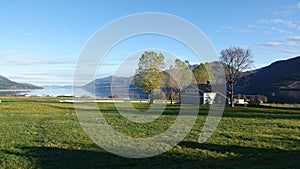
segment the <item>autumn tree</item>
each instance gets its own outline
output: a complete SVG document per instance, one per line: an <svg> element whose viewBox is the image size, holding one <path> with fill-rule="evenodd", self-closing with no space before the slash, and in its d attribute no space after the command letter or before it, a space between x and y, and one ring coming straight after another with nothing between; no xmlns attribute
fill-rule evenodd
<svg viewBox="0 0 300 169"><path fill-rule="evenodd" d="M139 58L138 68L136 71L135 81L135 85L144 92L144 93L149 95L150 99L150 104L153 104L154 99L153 96L155 90L161 89L164 81L164 77L163 69L165 65L164 61L164 57L160 52L159 54L153 51L145 51L144 55L143 53L142 55L140 59Z"/></svg>
<svg viewBox="0 0 300 169"><path fill-rule="evenodd" d="M250 49L244 49L240 47L230 47L232 48L225 49L221 51L220 61L223 62L225 74L229 90L231 106L234 107L234 88L237 82L242 76L248 75L242 72L244 71L251 68L253 63L252 57Z"/></svg>
<svg viewBox="0 0 300 169"><path fill-rule="evenodd" d="M212 64L210 63L203 63L199 64L194 70L193 68L193 74L198 85L199 84L203 84L207 82L208 81L212 82L213 84L215 81L215 79L213 71Z"/></svg>
<svg viewBox="0 0 300 169"><path fill-rule="evenodd" d="M172 101L179 98L179 94L181 89L186 86L187 86L192 83L193 77L192 71L190 71L190 65L189 61L183 61L179 59L174 60L174 64L171 64L168 70L166 70L166 74L165 87L169 89L170 90L168 94L170 100L172 105Z"/></svg>

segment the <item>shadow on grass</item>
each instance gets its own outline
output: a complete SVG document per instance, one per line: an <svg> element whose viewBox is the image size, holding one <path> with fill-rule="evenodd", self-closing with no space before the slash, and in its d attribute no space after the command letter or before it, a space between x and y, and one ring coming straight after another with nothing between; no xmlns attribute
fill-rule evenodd
<svg viewBox="0 0 300 169"><path fill-rule="evenodd" d="M106 113L119 113L115 106L111 103L110 104L109 102L110 106L103 107L99 107L99 109L91 108L93 109L86 109L80 108L80 106L77 107L76 110L87 111L99 111ZM177 116L179 113L180 109L180 105L176 106L172 105L173 106L167 106L165 109L163 106L164 112L161 114L166 115ZM65 105L71 106L70 105L74 103L62 103L61 105L55 104L43 104L51 108L58 109L71 110L75 110L75 107L65 107ZM207 106L203 107L201 107L200 106L198 115L207 115L209 110L209 107ZM132 110L132 107L123 107L118 109L131 112L130 111ZM137 113L143 113L143 111L148 110L149 109L140 108L140 112L138 110ZM186 108L182 110L185 112L190 112L188 108ZM150 111L146 113L151 115L151 111ZM190 114L186 113L184 114L188 115ZM194 110L193 107L192 110ZM107 104L106 102L105 104Z"/></svg>
<svg viewBox="0 0 300 169"><path fill-rule="evenodd" d="M232 153L238 155L234 158L227 159L223 159L227 166L232 166L229 168L268 168L272 169L277 168L290 168L297 169L300 165L300 151L294 150L267 149L263 148L247 147L227 145L206 144L206 143L202 144L195 142L181 142L179 145L183 147L188 147L194 149L199 149L203 150L214 151L221 154L228 154Z"/></svg>
<svg viewBox="0 0 300 169"><path fill-rule="evenodd" d="M272 109L274 109L281 110L279 109L284 110L291 110L300 111L300 107L284 107L274 106L262 105L258 105L256 106L248 106L250 107L265 108Z"/></svg>
<svg viewBox="0 0 300 169"><path fill-rule="evenodd" d="M244 107L238 106L234 108L226 107L222 116L225 117L249 118L255 118L276 119L300 119L300 113L297 111L293 111L296 110L300 110L300 109L294 108L279 108L263 106L253 107ZM170 107L166 107L163 113L165 115L171 115L177 116L179 112L180 108L180 106L175 107L173 106L168 106ZM112 103L111 105L106 107L102 107L98 109L90 109L90 111L99 111L99 109L103 112L107 113L109 112L114 113L118 113L118 112ZM209 110L209 106L205 105L200 105L198 115L201 116L207 116ZM47 104L48 107L60 109L74 109L71 107L65 107L62 105L55 105ZM127 110L129 111L132 109L128 108ZM186 109L185 112L188 112L188 109ZM86 109L82 109L78 108L80 110L84 110ZM69 105L74 103L66 103L69 104ZM127 108L123 108L124 111ZM151 111L146 113L151 113Z"/></svg>
<svg viewBox="0 0 300 169"><path fill-rule="evenodd" d="M300 114L298 111L294 111L294 109L281 109L266 107L236 107L234 108L226 107L223 117L228 117L247 118L256 118L275 119L300 119Z"/></svg>
<svg viewBox="0 0 300 169"><path fill-rule="evenodd" d="M295 169L299 167L300 163L300 152L274 149L265 149L246 147L209 144L201 144L194 142L181 142L179 145L180 149L174 149L161 155L149 158L139 159L133 159L117 156L110 153L99 150L100 151L66 149L49 147L25 147L21 150L25 153L5 151L6 154L26 157L28 160L33 161L37 168L46 169L57 169L55 168L65 169L69 168L76 169L82 168L86 169L90 168L109 169L113 169L117 168L124 169L178 169L182 168L186 169L209 168L256 168L269 169L284 168ZM214 157L206 154L207 152L211 152L223 155L223 157ZM234 154L236 155L227 157L228 154Z"/></svg>

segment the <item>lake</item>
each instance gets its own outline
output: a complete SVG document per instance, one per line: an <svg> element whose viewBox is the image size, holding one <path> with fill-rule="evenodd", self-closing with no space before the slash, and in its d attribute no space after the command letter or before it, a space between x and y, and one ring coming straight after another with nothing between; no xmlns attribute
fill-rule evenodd
<svg viewBox="0 0 300 169"><path fill-rule="evenodd" d="M39 90L0 90L0 96L23 95L41 96L45 96L47 95L54 96L65 95L69 96L72 95L72 87L70 86L65 86L61 87L55 86L43 86L43 89Z"/></svg>
<svg viewBox="0 0 300 169"><path fill-rule="evenodd" d="M96 88L95 94L93 94L93 92L86 90L82 88L76 88L77 94L76 96L87 96L99 98L106 98L112 95L116 94L120 94L124 98L147 98L147 95L143 94L140 90L128 88L116 88L106 87L102 87L100 88ZM0 96L9 96L20 95L41 96L69 96L74 95L73 92L72 86L41 86L44 88L40 90L0 90Z"/></svg>

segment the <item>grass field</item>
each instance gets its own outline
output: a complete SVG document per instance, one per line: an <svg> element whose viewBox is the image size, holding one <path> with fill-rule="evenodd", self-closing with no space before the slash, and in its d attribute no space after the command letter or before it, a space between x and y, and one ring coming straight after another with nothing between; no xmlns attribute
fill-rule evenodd
<svg viewBox="0 0 300 169"><path fill-rule="evenodd" d="M98 147L84 132L77 119L73 103L59 103L57 98L9 98L1 98L0 109L0 168L39 168L43 169L50 168L93 168L114 169L118 168L135 169L169 169L228 168L275 169L287 168L292 169L300 168L300 108L296 107L246 107L226 108L218 128L210 139L204 145L197 142L201 128L206 117L208 106L201 106L197 121L189 135L178 145L169 151L158 156L141 159L130 159L111 154ZM179 109L178 105L167 106L166 112L159 119L153 127L133 125L119 116L112 103L99 103L100 108L108 111L102 111L115 129L126 134L141 137L154 135L168 128L174 120ZM147 104L135 104L140 109L147 109Z"/></svg>

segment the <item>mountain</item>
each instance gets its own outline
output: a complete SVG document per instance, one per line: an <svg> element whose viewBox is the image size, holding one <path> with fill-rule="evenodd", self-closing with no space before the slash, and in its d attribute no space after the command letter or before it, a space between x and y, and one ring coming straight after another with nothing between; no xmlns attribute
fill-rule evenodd
<svg viewBox="0 0 300 169"><path fill-rule="evenodd" d="M86 85L86 87L90 87L88 88L94 87L95 84L96 88L103 87L109 87L113 85L114 86L122 87L126 87L129 84L134 84L132 83L131 82L132 77L121 77L113 76L109 76L107 77L99 78L93 81Z"/></svg>
<svg viewBox="0 0 300 169"><path fill-rule="evenodd" d="M300 56L294 58L286 60L277 61L268 66L252 71L247 78L249 80L243 80L238 83L237 87L235 92L250 95L254 95L258 94L267 96L269 102L284 103L300 103Z"/></svg>
<svg viewBox="0 0 300 169"><path fill-rule="evenodd" d="M235 93L238 94L239 93L249 95L264 95L268 97L268 102L283 103L300 103L300 56L294 58L275 62L270 65L250 72L245 72L251 74L245 79L241 79L240 81L235 89ZM114 95L119 94L127 98L147 98L147 95L143 94L141 90L137 89L134 84L133 77L124 77L108 76L110 77L99 78L87 84L84 88L89 91L95 91L96 97L106 97ZM219 62L212 62L213 66L220 66ZM192 69L197 65L194 65L189 68Z"/></svg>
<svg viewBox="0 0 300 169"><path fill-rule="evenodd" d="M97 79L84 86L85 89L89 91L95 91L95 95L98 97L107 97L115 95L120 95L125 98L147 98L148 96L142 93L142 91L138 89L137 90L134 84L133 77L127 77L107 76L109 77L99 78Z"/></svg>
<svg viewBox="0 0 300 169"><path fill-rule="evenodd" d="M39 87L31 84L25 83L19 83L12 81L7 78L0 75L0 89L3 90L19 90L23 89L21 90L28 89L42 89L42 87Z"/></svg>

